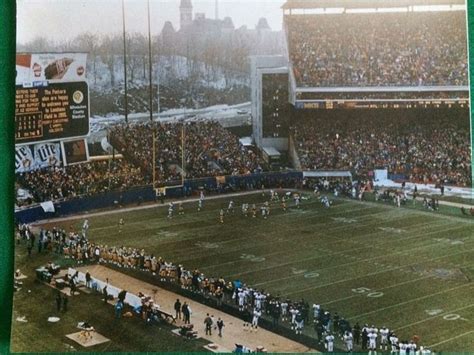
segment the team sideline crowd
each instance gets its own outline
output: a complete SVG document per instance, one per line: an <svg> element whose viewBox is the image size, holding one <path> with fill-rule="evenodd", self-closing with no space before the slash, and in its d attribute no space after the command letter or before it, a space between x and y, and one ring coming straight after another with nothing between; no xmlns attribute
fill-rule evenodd
<svg viewBox="0 0 474 355"><path fill-rule="evenodd" d="M32 229L27 224L20 224L17 231L17 244L26 244L30 256L37 238L38 253L50 252L73 260L78 264L100 263L114 265L121 268L134 269L150 273L160 281L178 284L183 288L199 294L214 301L218 308L224 304L234 306L239 312L244 320L242 332L256 332L263 317L274 326L284 325L297 335L312 333L320 344L329 352L334 352L336 342L350 352L355 350L375 353L377 350L403 354L427 354L431 351L420 346L418 337L414 335L411 339L399 338L396 333L386 326L378 327L372 324L352 324L335 310L326 309L317 303L310 304L306 299L294 300L280 297L262 289L253 288L239 280L226 280L222 277L206 276L197 269L189 270L139 248L110 246L92 242L89 221L85 219L81 231L74 231L72 225L70 232L54 227L50 230L41 229L36 236ZM266 201L258 204L243 203L237 207L230 199L216 217L216 223L224 223L227 218L260 218L265 219L270 218L273 209L279 209L284 212L288 209L300 209L306 200L316 199L324 208L331 208L333 202L326 192L335 190L342 194L353 194L351 183L321 181L311 186L315 192L305 194L273 190L261 192ZM167 219L178 218L186 213L185 206L169 203ZM192 208L201 211L205 209L205 196L202 192L195 206L186 205L186 209ZM126 222L122 218L118 220L117 231L121 234Z"/></svg>

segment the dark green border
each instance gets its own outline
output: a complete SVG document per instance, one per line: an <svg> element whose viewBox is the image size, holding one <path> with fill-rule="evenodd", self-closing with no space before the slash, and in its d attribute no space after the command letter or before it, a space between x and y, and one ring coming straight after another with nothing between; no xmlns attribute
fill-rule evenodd
<svg viewBox="0 0 474 355"><path fill-rule="evenodd" d="M14 0L0 0L0 137L0 354L9 354L9 348L12 301L13 251L13 200L14 170L13 161L14 155L13 151L14 143L13 135L14 97L14 71L16 38L16 4ZM469 46L469 67L474 69L474 1L466 0L468 4L468 32L470 41ZM474 182L474 136L472 132L474 124L473 116L474 110L472 103L470 107L471 119L471 138L472 174ZM474 83L474 70L470 74L471 93Z"/></svg>
<svg viewBox="0 0 474 355"><path fill-rule="evenodd" d="M15 56L16 36L16 4L14 0L0 0L0 7L0 134L0 354L9 354L10 326L12 308L13 248L13 190L14 168L13 164L14 130L14 105Z"/></svg>

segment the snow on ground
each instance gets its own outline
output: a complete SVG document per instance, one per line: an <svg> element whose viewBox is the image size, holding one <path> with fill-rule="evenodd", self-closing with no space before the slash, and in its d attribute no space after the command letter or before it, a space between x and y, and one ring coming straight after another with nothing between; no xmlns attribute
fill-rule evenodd
<svg viewBox="0 0 474 355"><path fill-rule="evenodd" d="M177 121L185 119L188 121L196 121L215 120L219 122L225 127L231 127L242 126L251 124L250 106L250 102L247 102L231 106L227 105L217 105L200 109L191 109L187 108L171 109L158 114L154 113L152 118L156 121L165 122ZM112 115L110 116L92 116L90 122L90 133L89 142L95 142L100 141L107 133L107 128L116 124L123 123L125 119L124 115ZM136 123L144 122L148 121L150 117L149 113L138 113L128 114L129 122Z"/></svg>

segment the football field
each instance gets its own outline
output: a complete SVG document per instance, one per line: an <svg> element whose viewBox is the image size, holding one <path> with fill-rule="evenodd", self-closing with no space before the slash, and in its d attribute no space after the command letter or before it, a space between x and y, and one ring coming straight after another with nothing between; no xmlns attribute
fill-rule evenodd
<svg viewBox="0 0 474 355"><path fill-rule="evenodd" d="M241 207L242 202L261 204L269 199L268 195L257 194L205 200L203 211L197 212L197 202L183 203L185 215L178 215L177 210L172 219L167 219L167 205L125 212L112 213L89 217L89 240L111 246L128 246L144 249L148 252L189 269L197 268L210 278L222 276L227 280L240 280L250 286L296 300L303 298L349 320L352 326L355 322L394 329L401 341L419 335L421 344L438 351L474 351L474 284L471 280L474 276L474 219L451 215L447 207L445 212L431 212L411 207L398 208L381 203L337 199L329 210L325 208L309 193L298 210L292 201L288 203L288 211L283 211L279 203L272 204L270 217L265 220L259 213L257 218L242 216ZM226 207L231 199L235 202L235 212L225 216L224 224L219 223L219 210ZM79 230L83 219L53 223L48 226L60 225L69 230L71 224ZM126 222L120 234L118 223L120 217ZM314 334L312 327L306 326L305 333Z"/></svg>

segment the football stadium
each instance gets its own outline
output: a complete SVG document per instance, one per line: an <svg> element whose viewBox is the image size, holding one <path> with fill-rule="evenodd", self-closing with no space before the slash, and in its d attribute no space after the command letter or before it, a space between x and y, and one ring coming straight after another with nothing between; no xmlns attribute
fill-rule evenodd
<svg viewBox="0 0 474 355"><path fill-rule="evenodd" d="M11 350L17 352L335 352L422 354L474 351L474 215L466 2L458 0L288 0L281 4L282 32L273 31L262 18L254 30L235 28L229 16L219 20L217 0L214 20L194 11L192 0L180 0L180 30L167 21L157 39L150 35L150 10L148 2L148 36L131 35L114 38L81 37L84 46L61 51L31 43L17 49L15 132L15 285Z"/></svg>

